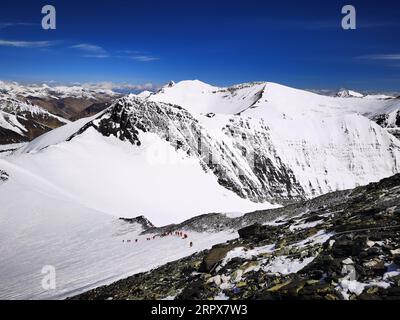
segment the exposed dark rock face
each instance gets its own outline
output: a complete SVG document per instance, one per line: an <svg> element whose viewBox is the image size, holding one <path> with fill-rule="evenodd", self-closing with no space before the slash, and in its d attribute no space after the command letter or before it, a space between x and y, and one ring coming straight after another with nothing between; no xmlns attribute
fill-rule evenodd
<svg viewBox="0 0 400 320"><path fill-rule="evenodd" d="M395 136L395 137L400 138L400 110L396 111L392 111L396 114L394 116L386 113L382 114L379 114L373 117L372 120L382 127L387 129L389 133L390 133Z"/></svg>
<svg viewBox="0 0 400 320"><path fill-rule="evenodd" d="M239 237L245 239L249 239L253 237L258 236L262 234L262 225L258 223L255 223L255 224L245 227L239 230L238 229Z"/></svg>
<svg viewBox="0 0 400 320"><path fill-rule="evenodd" d="M227 243L174 262L169 263L157 269L130 277L108 286L101 287L78 296L74 299L160 299L164 298L187 299L211 299L218 298L241 299L294 299L309 300L322 299L326 300L349 299L375 300L380 299L400 299L400 174L373 184L348 191L334 193L284 208L250 213L241 218L231 219L229 224L222 215L220 222L226 228L239 230L240 237ZM215 224L218 217L205 215L199 218L202 224ZM189 229L196 225L192 219L178 227ZM153 228L153 232L166 230ZM171 230L176 226L168 226Z"/></svg>
<svg viewBox="0 0 400 320"><path fill-rule="evenodd" d="M3 182L7 181L9 179L9 175L4 170L0 170L0 183Z"/></svg>
<svg viewBox="0 0 400 320"><path fill-rule="evenodd" d="M388 125L388 121L389 115L387 114L381 114L372 118L372 120L376 122L379 125L383 127L387 127Z"/></svg>
<svg viewBox="0 0 400 320"><path fill-rule="evenodd" d="M216 245L212 247L212 248L204 257L201 265L199 270L203 272L212 272L217 265L224 259L227 253L235 247L235 246L228 244L219 244L221 245Z"/></svg>
<svg viewBox="0 0 400 320"><path fill-rule="evenodd" d="M139 217L131 218L121 218L119 219L129 223L136 223L140 225L144 229L142 230L147 231L155 227L148 219L143 216L137 216Z"/></svg>
<svg viewBox="0 0 400 320"><path fill-rule="evenodd" d="M12 144L21 142L25 142L28 141L28 138L19 134L15 132L2 127L0 127L0 145L8 144Z"/></svg>
<svg viewBox="0 0 400 320"><path fill-rule="evenodd" d="M73 120L76 120L81 118L93 116L106 109L111 106L112 102L110 101L107 101L103 102L98 102L91 104L82 111L72 116L71 116Z"/></svg>

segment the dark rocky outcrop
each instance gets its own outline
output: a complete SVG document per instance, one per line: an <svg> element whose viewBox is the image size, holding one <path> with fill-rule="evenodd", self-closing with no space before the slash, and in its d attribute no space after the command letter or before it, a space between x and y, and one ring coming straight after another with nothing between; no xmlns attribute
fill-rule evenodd
<svg viewBox="0 0 400 320"><path fill-rule="evenodd" d="M228 252L232 250L235 246L236 245L228 244L220 244L212 247L212 248L204 257L201 265L199 270L203 272L207 272L208 273L212 272L215 268L225 257Z"/></svg>
<svg viewBox="0 0 400 320"><path fill-rule="evenodd" d="M7 181L9 179L9 175L4 170L0 170L0 183L3 182Z"/></svg>
<svg viewBox="0 0 400 320"><path fill-rule="evenodd" d="M261 235L262 233L262 225L258 223L255 223L255 224L248 226L238 230L239 236L240 238L247 239L257 236Z"/></svg>
<svg viewBox="0 0 400 320"><path fill-rule="evenodd" d="M139 217L131 218L120 218L120 220L130 223L136 223L142 226L143 230L146 231L147 231L155 227L148 219L143 216L137 216Z"/></svg>

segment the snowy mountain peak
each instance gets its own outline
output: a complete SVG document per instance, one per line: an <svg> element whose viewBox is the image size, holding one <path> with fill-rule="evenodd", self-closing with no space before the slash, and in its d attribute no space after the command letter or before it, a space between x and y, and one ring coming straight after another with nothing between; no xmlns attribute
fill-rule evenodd
<svg viewBox="0 0 400 320"><path fill-rule="evenodd" d="M341 89L336 95L337 97L344 98L363 98L364 96L364 95L358 92L351 90L345 89Z"/></svg>
<svg viewBox="0 0 400 320"><path fill-rule="evenodd" d="M220 114L237 114L253 105L258 100L265 85L263 84L244 84L226 88L213 86L197 80L192 80L188 81L183 81L179 82L170 88L164 88L149 98L151 101L175 104L183 107L193 114L207 114L211 113Z"/></svg>
<svg viewBox="0 0 400 320"><path fill-rule="evenodd" d="M153 94L154 94L153 92L146 90L144 91L143 91L136 95L140 98L146 99L152 95Z"/></svg>

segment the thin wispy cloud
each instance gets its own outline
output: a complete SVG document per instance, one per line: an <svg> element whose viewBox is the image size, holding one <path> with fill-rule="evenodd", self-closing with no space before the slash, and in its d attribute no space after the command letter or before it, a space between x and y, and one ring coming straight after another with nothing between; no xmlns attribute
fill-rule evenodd
<svg viewBox="0 0 400 320"><path fill-rule="evenodd" d="M371 21L365 22L367 21L363 21L359 23L357 23L357 27L366 28L371 28L369 29L378 28L387 28L396 27L400 25L400 23L397 21Z"/></svg>
<svg viewBox="0 0 400 320"><path fill-rule="evenodd" d="M136 50L118 50L117 53L128 55L138 55L143 54L143 52Z"/></svg>
<svg viewBox="0 0 400 320"><path fill-rule="evenodd" d="M386 61L391 60L400 60L400 53L395 53L397 54L377 54L365 55L357 57L358 59L371 60L382 60Z"/></svg>
<svg viewBox="0 0 400 320"><path fill-rule="evenodd" d="M42 48L49 47L55 44L51 41L29 41L9 40L1 40L0 38L0 46L12 47L19 48Z"/></svg>
<svg viewBox="0 0 400 320"><path fill-rule="evenodd" d="M83 53L82 57L93 58L106 58L110 57L110 55L105 49L100 46L91 44L83 43L84 44L79 44L71 46L70 48L73 49L79 50Z"/></svg>
<svg viewBox="0 0 400 320"><path fill-rule="evenodd" d="M159 58L153 56L143 55L138 55L136 56L130 56L129 58L133 60L135 60L141 62L147 62L159 60Z"/></svg>
<svg viewBox="0 0 400 320"><path fill-rule="evenodd" d="M134 50L118 50L120 51L116 51L120 54L116 56L117 58L134 60L140 62L148 62L160 60L160 58L147 54L146 52Z"/></svg>
<svg viewBox="0 0 400 320"><path fill-rule="evenodd" d="M0 22L0 30L12 27L24 27L35 26L40 25L36 23L18 22Z"/></svg>
<svg viewBox="0 0 400 320"><path fill-rule="evenodd" d="M338 19L322 20L271 20L259 19L257 22L260 24L267 25L271 27L286 29L304 30L309 31L314 31L325 32L331 30L342 30L341 20L342 22L342 15ZM375 29L390 28L395 27L400 25L400 23L396 21L362 21L359 18L356 25L357 29Z"/></svg>
<svg viewBox="0 0 400 320"><path fill-rule="evenodd" d="M147 90L154 91L158 89L159 87L158 85L151 83L136 84L126 83L103 82L96 83L88 82L90 83L85 83L81 84L83 87L93 89L102 89L106 90L123 91L140 91Z"/></svg>

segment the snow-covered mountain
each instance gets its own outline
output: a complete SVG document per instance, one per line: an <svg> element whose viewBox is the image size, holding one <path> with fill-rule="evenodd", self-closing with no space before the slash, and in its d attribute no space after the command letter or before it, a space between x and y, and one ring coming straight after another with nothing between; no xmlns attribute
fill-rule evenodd
<svg viewBox="0 0 400 320"><path fill-rule="evenodd" d="M296 195L308 197L339 189L346 189L394 174L399 171L399 141L365 116L374 114L395 100L328 97L272 83L249 83L226 88L214 87L199 81L184 81L177 84L171 84L161 89L157 94L152 95L147 99L154 101L178 104L193 114L200 123L209 130L214 139L233 147L238 152L242 151L248 163L254 163L254 158L266 159L261 168L266 168L265 163L271 161L273 170L268 172L260 172L255 165L252 170L261 184L264 192L270 188L265 187L275 179L280 180L280 189L272 188L274 197L281 193L283 197ZM281 172L287 172L293 179L288 179L279 173L273 174L276 169ZM278 158L280 163L274 163ZM262 176L267 177L264 182Z"/></svg>
<svg viewBox="0 0 400 320"><path fill-rule="evenodd" d="M243 198L219 184L218 178L200 161L188 155L186 145L181 148L171 145L163 134L167 127L175 124L163 115L171 111L161 109L159 104L151 103L122 105L131 98L125 98L117 101L113 107L92 118L82 119L54 130L36 139L6 159L15 165L36 175L60 189L75 201L87 207L119 217L134 217L143 215L157 225L167 224L208 212L224 212L235 213L272 206L268 204L255 203ZM133 101L144 101L134 96ZM187 124L186 120L182 122L182 126ZM175 125L179 126L178 119Z"/></svg>
<svg viewBox="0 0 400 320"><path fill-rule="evenodd" d="M111 90L100 87L79 85L65 86L60 85L52 86L45 84L37 84L23 85L19 83L0 81L0 95L20 101L34 104L54 114L67 119L75 119L94 114L104 109L110 105L111 101L122 95Z"/></svg>
<svg viewBox="0 0 400 320"><path fill-rule="evenodd" d="M58 116L52 114L46 110L29 102L24 102L8 95L4 94L0 94L0 144L8 144L29 141L48 131L61 126L69 122L69 121Z"/></svg>
<svg viewBox="0 0 400 320"><path fill-rule="evenodd" d="M392 134L399 138L400 136L400 98L393 95L383 94L363 94L353 91L344 89L338 92L337 97L348 98L361 98L365 100L369 99L373 102L375 102L375 106L372 107L371 110L364 110L363 114L370 118L384 128L385 128Z"/></svg>
<svg viewBox="0 0 400 320"><path fill-rule="evenodd" d="M119 145L118 140L129 142L131 150L145 155L147 162L152 161L162 166L183 156L185 160L200 166L205 174L213 176L219 184L243 198L258 202L285 203L290 201L312 197L332 191L351 188L395 174L400 171L400 141L381 127L361 114L372 114L379 111L388 101L369 99L328 97L272 83L250 83L227 88L219 88L197 81L184 81L179 83L170 83L155 94L147 94L143 97L132 95L119 99L108 109L91 118L83 119L42 136L18 152L15 161L27 158L26 163L32 164L37 159L43 157L40 163L46 164L46 153L60 145L75 146L77 141L90 139ZM64 175L60 173L57 184L63 187L66 181ZM82 179L88 170L82 171L79 164L75 170ZM96 151L91 154L86 154L88 163L94 162ZM122 216L124 211L114 209L110 203L110 210ZM113 171L104 165L102 172ZM47 171L48 164L38 170ZM107 146L97 145L100 151ZM109 157L117 164L120 160ZM53 180L58 174L51 174ZM109 189L105 185L100 190ZM88 176L87 182L94 178ZM135 211L134 215L143 214Z"/></svg>
<svg viewBox="0 0 400 320"><path fill-rule="evenodd" d="M363 98L364 96L364 94L351 90L345 89L341 89L336 95L337 97L344 98L351 98L349 97L356 98Z"/></svg>

